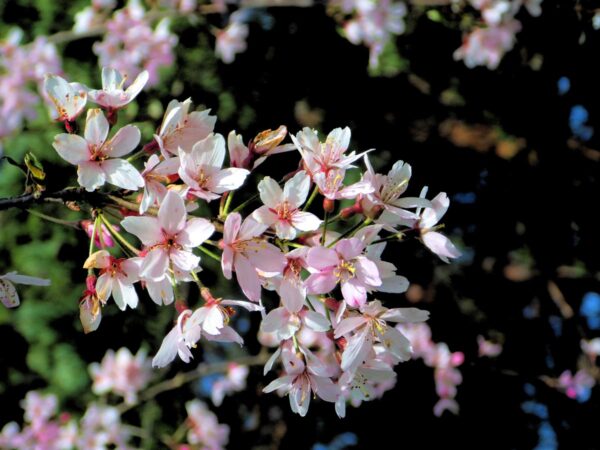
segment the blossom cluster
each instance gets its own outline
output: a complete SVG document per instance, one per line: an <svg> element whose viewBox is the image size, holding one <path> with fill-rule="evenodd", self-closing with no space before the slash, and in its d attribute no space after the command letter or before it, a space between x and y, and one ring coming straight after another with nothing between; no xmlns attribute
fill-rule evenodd
<svg viewBox="0 0 600 450"><path fill-rule="evenodd" d="M32 120L37 116L36 107L40 104L39 97L30 89L30 85L36 85L40 94L45 73L61 73L61 62L54 45L50 43L43 37L39 37L27 46L22 45L23 31L15 27L0 44L0 119L0 140L21 128L25 120Z"/></svg>
<svg viewBox="0 0 600 450"><path fill-rule="evenodd" d="M459 413L459 406L455 399L457 392L457 386L462 383L462 375L458 368L464 361L464 354L461 352L451 352L447 344L443 342L435 343L431 338L431 330L427 324L415 324L399 325L400 330L409 338L413 346L413 356L423 359L427 366L434 368L434 379L436 387L436 391L439 398L433 410L435 415L439 417L446 410L455 414Z"/></svg>
<svg viewBox="0 0 600 450"><path fill-rule="evenodd" d="M130 445L131 434L121 421L120 414L116 408L95 403L91 403L79 421L75 419L68 413L58 413L58 401L56 396L52 394L43 394L37 391L29 391L21 404L24 411L24 424L22 428L15 422L7 423L0 433L0 448L55 450L76 448L101 449L114 447L124 449L135 448Z"/></svg>
<svg viewBox="0 0 600 450"><path fill-rule="evenodd" d="M28 392L21 403L24 412L22 428L15 422L8 423L0 430L0 449L66 450L75 448L80 449L106 449L110 448L129 449L138 448L133 442L140 430L122 421L120 407L108 405L105 395L111 392L123 397L126 405L130 406L138 402L137 394L148 386L151 375L150 363L144 351L140 351L134 356L127 348L123 347L116 351L108 350L101 362L90 364L89 369L93 382L93 392L102 398L89 404L83 414L79 419L69 412L62 412L56 395L33 391ZM227 425L219 424L217 418L202 401L195 399L186 404L187 418L181 426L186 433L185 442L175 442L172 448L203 448L219 450L227 445L229 437L229 429ZM231 366L228 374L224 379L240 379L239 370L248 368L242 366ZM239 372L232 377L230 372ZM184 441L183 435L179 440Z"/></svg>
<svg viewBox="0 0 600 450"><path fill-rule="evenodd" d="M441 231L439 222L450 205L445 192L428 201L426 187L419 196L405 196L413 169L402 160L395 163L388 174L376 173L366 152L349 151L351 133L349 128L336 128L323 141L317 132L307 127L291 136L292 143L285 143L287 127L264 131L248 142L233 131L226 138L213 130L217 119L206 111L190 111L191 101L170 101L157 134L130 158L122 158L140 148L141 134L135 125L115 126L119 110L133 100L148 79L145 71L125 90L123 77L117 70L104 68L102 89L93 90L51 74L45 79L46 90L68 132L56 135L53 146L61 157L77 168L79 185L88 191L101 193L112 184L111 197L120 201L113 206L92 207L88 233L91 239L90 254L83 266L88 271L87 287L80 301L80 317L86 333L94 330L100 325L102 309L111 297L119 309L135 308L139 302L137 285L158 305L174 305L177 318L151 363L162 368L178 357L188 363L193 357L192 350L203 340L243 344L243 337L232 327L231 318L239 308L262 314L261 332L275 349L265 368L265 374L278 366L279 376L264 389L288 394L293 411L306 415L312 394L335 404L338 415L344 416L347 401L359 402L372 399L381 387L395 378L394 365L411 358L411 342L394 324L424 322L429 312L411 308L389 308L371 296L375 293L403 294L409 283L384 256L388 244L415 237L445 262L461 254ZM298 167L279 181L265 175L257 184L258 193L230 211L235 191L249 184L249 176L270 156L292 152L300 159ZM224 299L217 296L199 280L203 263L200 254L219 260L224 278L236 281L246 299ZM119 370L119 355L107 355L106 369L94 368L96 391L111 390L134 402L136 388L122 383L110 371ZM196 282L202 302L193 309L179 294L178 284ZM74 134L74 125L89 100L101 107L88 109L82 135ZM275 292L279 302L274 308L265 308L263 289ZM219 212L213 217L201 217L197 214L219 199ZM348 184L348 174L358 170L361 161L366 167L359 180ZM122 229L141 242L135 245L117 229L116 217ZM127 369L144 374L141 362ZM123 252L109 251L112 242L117 242ZM142 172L133 163L146 157ZM341 199L352 206L340 207ZM321 197L321 206L313 202Z"/></svg>
<svg viewBox="0 0 600 450"><path fill-rule="evenodd" d="M541 6L542 0L469 0L470 5L480 13L483 24L476 26L464 37L462 46L454 52L455 60L463 60L467 67L485 66L490 69L496 69L505 54L513 48L515 41L515 36L522 28L521 22L515 18L522 8L526 9L529 14L536 17L541 14Z"/></svg>

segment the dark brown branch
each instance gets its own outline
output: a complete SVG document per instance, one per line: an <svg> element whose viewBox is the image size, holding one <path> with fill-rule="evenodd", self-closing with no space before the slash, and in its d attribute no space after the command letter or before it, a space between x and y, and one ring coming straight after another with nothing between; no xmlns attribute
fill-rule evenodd
<svg viewBox="0 0 600 450"><path fill-rule="evenodd" d="M40 192L9 198L0 198L0 211L12 208L17 208L26 209L34 205L43 203L54 202L66 203L70 201L87 203L92 206L100 206L111 202L107 195L97 192L88 192L83 188L68 188L55 192Z"/></svg>

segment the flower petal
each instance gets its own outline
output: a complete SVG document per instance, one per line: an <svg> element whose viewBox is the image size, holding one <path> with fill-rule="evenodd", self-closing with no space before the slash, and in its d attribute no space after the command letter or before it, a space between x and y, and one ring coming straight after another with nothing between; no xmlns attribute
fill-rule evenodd
<svg viewBox="0 0 600 450"><path fill-rule="evenodd" d="M78 165L89 160L90 155L89 153L87 141L78 135L62 133L55 136L53 146L59 155L68 162L74 165Z"/></svg>
<svg viewBox="0 0 600 450"><path fill-rule="evenodd" d="M124 189L137 191L137 190L145 185L145 181L141 175L133 165L127 161L120 159L109 159L102 162L101 166L105 174L107 182Z"/></svg>

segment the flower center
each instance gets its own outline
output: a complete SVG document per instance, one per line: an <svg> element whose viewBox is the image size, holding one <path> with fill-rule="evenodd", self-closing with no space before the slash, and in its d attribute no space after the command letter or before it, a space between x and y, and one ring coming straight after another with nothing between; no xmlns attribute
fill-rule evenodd
<svg viewBox="0 0 600 450"><path fill-rule="evenodd" d="M348 261L342 260L340 264L334 269L333 273L336 278L341 281L346 281L354 277L356 272L356 268L354 267L353 263Z"/></svg>
<svg viewBox="0 0 600 450"><path fill-rule="evenodd" d="M292 213L296 210L286 201L284 201L284 202L278 205L275 211L280 221L281 220L287 221L291 220Z"/></svg>

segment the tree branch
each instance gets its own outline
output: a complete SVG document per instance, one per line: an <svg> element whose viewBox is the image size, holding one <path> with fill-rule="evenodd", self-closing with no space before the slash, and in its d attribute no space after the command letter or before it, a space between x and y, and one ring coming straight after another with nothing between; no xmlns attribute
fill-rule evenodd
<svg viewBox="0 0 600 450"><path fill-rule="evenodd" d="M0 198L0 211L12 208L17 208L26 209L34 205L43 203L56 202L65 203L69 201L84 202L93 206L100 206L111 202L107 195L97 192L89 192L80 187L78 188L68 188L58 191L49 193L47 192L39 192L28 194L24 194L16 197L8 198Z"/></svg>

